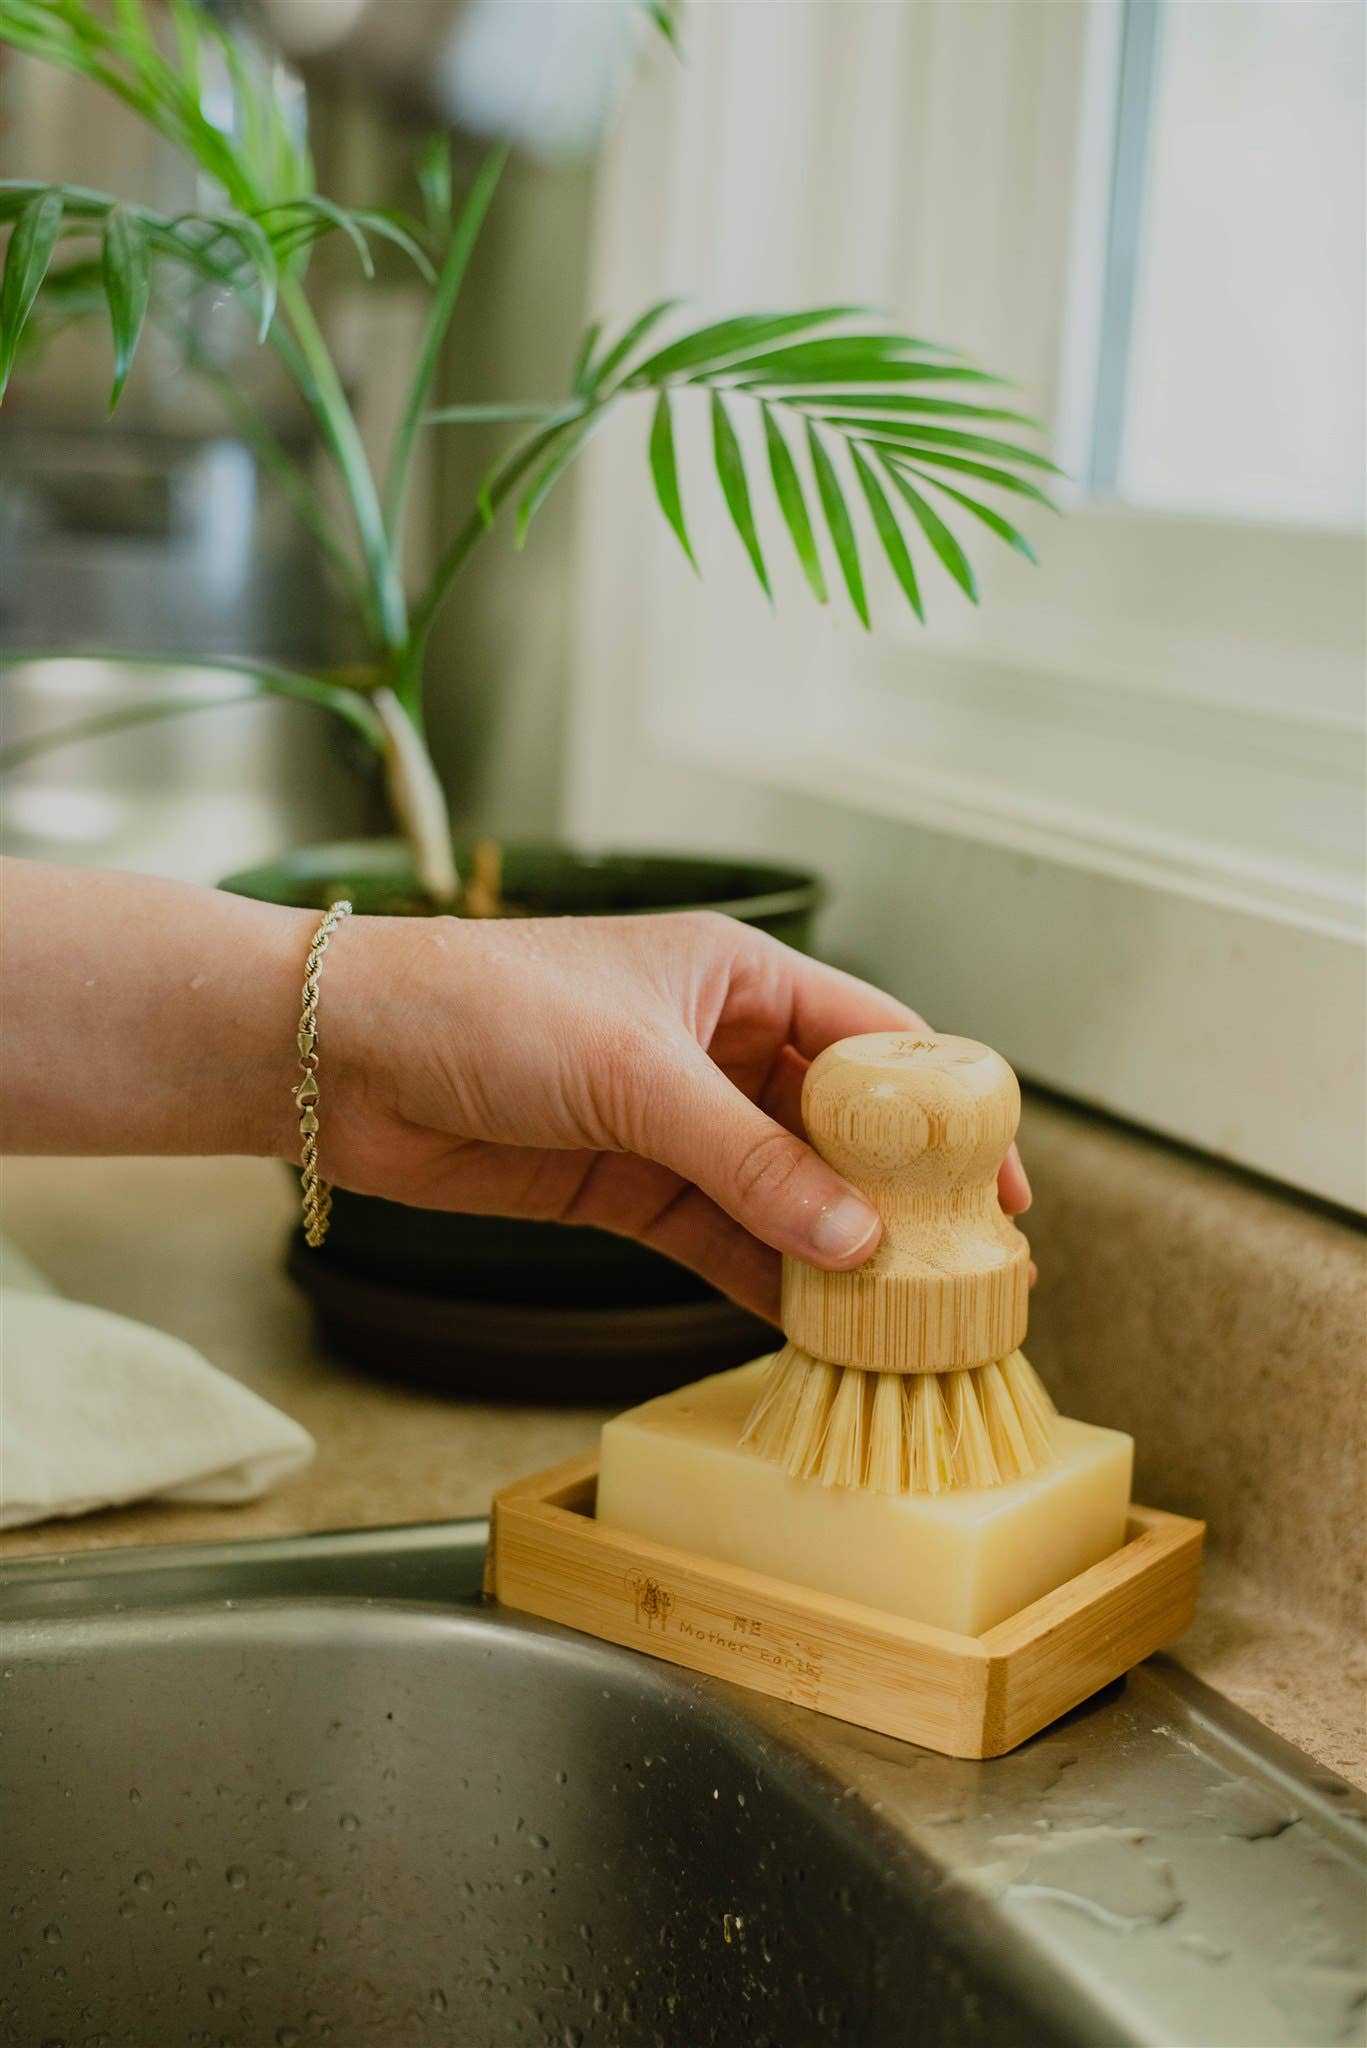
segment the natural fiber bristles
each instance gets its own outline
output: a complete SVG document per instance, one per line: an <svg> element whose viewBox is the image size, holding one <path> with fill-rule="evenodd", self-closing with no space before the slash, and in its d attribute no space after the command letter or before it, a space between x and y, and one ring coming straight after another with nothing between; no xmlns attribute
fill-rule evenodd
<svg viewBox="0 0 1367 2048"><path fill-rule="evenodd" d="M743 1446L779 1464L794 1477L819 1478L823 1483L886 1493L927 1493L994 1486L1025 1475L1053 1460L1055 1407L1040 1380L1020 1350L997 1363L947 1373L878 1373L830 1365L789 1344L777 1355L740 1439Z"/></svg>

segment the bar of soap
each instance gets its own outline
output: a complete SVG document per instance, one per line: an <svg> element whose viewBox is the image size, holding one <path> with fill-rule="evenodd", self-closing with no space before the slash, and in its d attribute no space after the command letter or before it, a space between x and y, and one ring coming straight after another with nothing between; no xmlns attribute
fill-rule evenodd
<svg viewBox="0 0 1367 2048"><path fill-rule="evenodd" d="M795 1479L738 1442L769 1360L765 1358L648 1401L604 1426L596 1514L601 1523L666 1545L844 1598L923 1624L976 1637L1119 1548L1125 1539L1132 1469L1133 1440L1120 1432L1060 1417L1057 1461L1035 1473L999 1487L928 1495L892 1495L826 1486L816 1479Z"/></svg>

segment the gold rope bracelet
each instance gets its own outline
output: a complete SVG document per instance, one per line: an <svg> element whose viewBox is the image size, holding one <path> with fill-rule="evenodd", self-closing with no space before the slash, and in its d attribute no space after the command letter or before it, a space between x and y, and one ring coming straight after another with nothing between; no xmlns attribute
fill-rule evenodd
<svg viewBox="0 0 1367 2048"><path fill-rule="evenodd" d="M302 1078L293 1091L300 1118L303 1223L306 1243L311 1249L320 1247L326 1238L332 1207L332 1187L318 1171L319 1109L318 1068L319 1051L318 1006L322 962L331 937L338 925L352 912L352 903L341 899L329 907L313 937L306 964L297 1042Z"/></svg>

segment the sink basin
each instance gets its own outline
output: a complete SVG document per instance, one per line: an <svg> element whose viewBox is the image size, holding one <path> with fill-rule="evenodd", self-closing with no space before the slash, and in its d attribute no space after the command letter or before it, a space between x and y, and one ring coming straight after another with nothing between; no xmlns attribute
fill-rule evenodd
<svg viewBox="0 0 1367 2048"><path fill-rule="evenodd" d="M0 1754L2 1758L0 2041L28 2048L307 2048L307 2044L539 2048L798 2048L1140 2042L1299 2044L1357 2038L1364 1855L1354 1796L1170 1666L1154 1665L1008 1759L979 1764L936 1757L482 1604L478 1594L485 1530L481 1524L19 1563L0 1570Z"/></svg>

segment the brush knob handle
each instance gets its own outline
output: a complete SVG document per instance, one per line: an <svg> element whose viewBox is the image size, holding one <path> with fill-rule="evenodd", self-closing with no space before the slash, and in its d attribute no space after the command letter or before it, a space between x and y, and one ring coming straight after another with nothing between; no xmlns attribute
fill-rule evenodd
<svg viewBox="0 0 1367 2048"><path fill-rule="evenodd" d="M1020 1122L1020 1094L1015 1075L999 1054L974 1040L925 1032L869 1034L838 1041L812 1062L803 1090L803 1115L809 1140L822 1157L872 1201L883 1219L884 1235L874 1256L854 1271L834 1274L785 1258L781 1320L789 1342L830 1363L872 1370L911 1372L959 1369L1004 1357L1019 1347L1028 1323L1028 1242L1000 1208L995 1178Z"/></svg>

